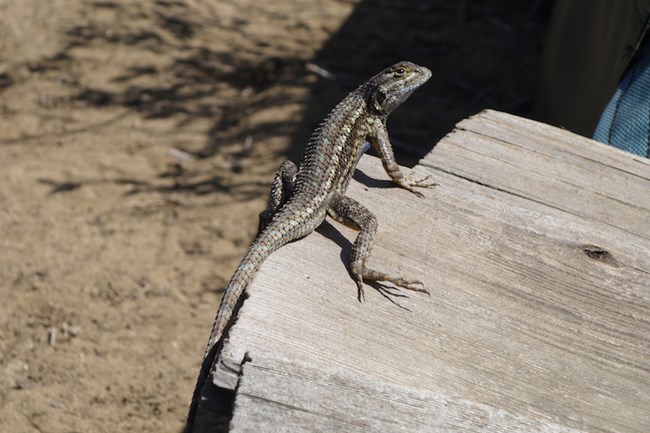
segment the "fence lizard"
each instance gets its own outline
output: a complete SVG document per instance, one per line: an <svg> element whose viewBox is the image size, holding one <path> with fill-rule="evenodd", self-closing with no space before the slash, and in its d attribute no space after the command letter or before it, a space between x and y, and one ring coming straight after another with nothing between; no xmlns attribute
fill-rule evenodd
<svg viewBox="0 0 650 433"><path fill-rule="evenodd" d="M321 224L327 215L340 222L361 231L352 246L350 272L358 287L358 299L364 300L363 281L383 281L408 290L428 293L420 281L392 275L366 267L377 228L377 218L362 205L345 194L360 156L372 145L381 158L385 170L395 184L421 197L416 187L430 187L434 185L428 178L418 179L404 176L396 162L386 128L386 122L390 113L431 77L431 71L425 67L403 61L384 70L360 86L339 103L313 133L299 167L289 161L282 164L274 179L269 208L260 215L260 232L226 287L214 324L191 404L186 430L191 429L203 387L212 371L216 354L235 310L242 303L244 292L262 263L270 254L285 244L309 234Z"/></svg>

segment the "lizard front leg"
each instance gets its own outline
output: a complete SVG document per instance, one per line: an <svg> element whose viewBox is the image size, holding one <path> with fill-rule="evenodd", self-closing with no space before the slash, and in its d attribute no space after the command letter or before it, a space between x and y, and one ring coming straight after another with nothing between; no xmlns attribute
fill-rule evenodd
<svg viewBox="0 0 650 433"><path fill-rule="evenodd" d="M354 199L341 195L337 195L332 200L328 213L332 218L350 227L360 231L352 247L350 265L350 271L357 285L359 301L364 301L363 281L386 281L405 289L429 294L421 281L392 275L368 268L367 264L374 244L374 239L377 229L377 219L370 211Z"/></svg>
<svg viewBox="0 0 650 433"><path fill-rule="evenodd" d="M297 172L297 167L292 161L288 160L281 164L273 180L268 208L263 211L259 214L259 218L258 235L265 229L279 209L293 196L294 190L295 179Z"/></svg>
<svg viewBox="0 0 650 433"><path fill-rule="evenodd" d="M411 176L405 177L395 159L391 143L390 142L384 120L380 118L374 118L370 129L372 132L369 138L372 145L376 152L380 155L384 169L394 183L401 187L413 193L419 197L423 197L423 194L414 188L430 188L437 184L429 180L430 176L414 180Z"/></svg>

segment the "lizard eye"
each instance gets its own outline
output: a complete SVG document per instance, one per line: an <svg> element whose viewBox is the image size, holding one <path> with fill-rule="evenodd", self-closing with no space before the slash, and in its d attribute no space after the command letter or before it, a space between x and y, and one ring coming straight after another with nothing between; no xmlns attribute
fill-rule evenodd
<svg viewBox="0 0 650 433"><path fill-rule="evenodd" d="M393 70L395 78L396 77L400 77L404 76L406 72L405 68L401 67L399 67Z"/></svg>

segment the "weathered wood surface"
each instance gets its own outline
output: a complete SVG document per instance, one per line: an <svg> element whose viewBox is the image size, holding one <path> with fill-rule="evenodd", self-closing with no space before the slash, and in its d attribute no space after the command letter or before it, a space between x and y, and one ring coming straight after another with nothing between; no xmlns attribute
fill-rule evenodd
<svg viewBox="0 0 650 433"><path fill-rule="evenodd" d="M522 431L649 432L650 426L650 162L553 127L489 110L460 123L415 169L420 174L429 174L440 184L421 200L389 183L377 159L364 156L348 193L375 213L380 224L370 266L424 280L432 296L411 295L395 299L402 309L368 287L365 303L356 302L356 288L345 267L355 232L334 222L315 233L278 251L262 266L220 356L220 384L238 390L231 431ZM245 354L250 358L237 376Z"/></svg>

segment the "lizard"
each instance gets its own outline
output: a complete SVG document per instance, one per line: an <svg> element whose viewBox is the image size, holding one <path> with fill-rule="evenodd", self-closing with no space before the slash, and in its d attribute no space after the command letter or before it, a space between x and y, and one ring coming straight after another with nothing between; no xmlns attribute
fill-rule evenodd
<svg viewBox="0 0 650 433"><path fill-rule="evenodd" d="M253 279L262 262L281 246L310 234L322 223L328 214L333 219L360 231L352 247L349 270L357 286L359 302L364 300L363 282L384 281L407 290L428 293L422 282L371 269L367 265L377 227L377 219L369 210L345 193L360 157L371 145L381 158L384 169L394 183L420 197L424 196L415 188L426 188L436 185L427 177L417 179L403 174L395 159L386 126L388 116L433 75L429 69L403 60L380 72L354 90L335 107L312 134L299 167L290 161L284 162L275 176L272 187L269 207L261 213L258 235L226 287L211 333L189 412L186 431L191 429L204 384L213 371L216 354L235 311L243 300L246 288Z"/></svg>

